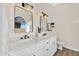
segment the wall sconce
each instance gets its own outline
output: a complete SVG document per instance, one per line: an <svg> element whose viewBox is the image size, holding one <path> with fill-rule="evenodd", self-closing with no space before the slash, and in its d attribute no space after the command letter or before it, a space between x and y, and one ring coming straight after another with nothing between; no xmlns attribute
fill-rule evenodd
<svg viewBox="0 0 79 59"><path fill-rule="evenodd" d="M22 7L27 7L25 8L31 7L29 8L33 9L33 6L27 3L22 3Z"/></svg>
<svg viewBox="0 0 79 59"><path fill-rule="evenodd" d="M46 13L42 12L43 17L46 19L48 18L48 15Z"/></svg>
<svg viewBox="0 0 79 59"><path fill-rule="evenodd" d="M22 7L25 7L25 5L26 4L22 3Z"/></svg>
<svg viewBox="0 0 79 59"><path fill-rule="evenodd" d="M43 16L47 16L48 18L48 15L46 13L42 12Z"/></svg>

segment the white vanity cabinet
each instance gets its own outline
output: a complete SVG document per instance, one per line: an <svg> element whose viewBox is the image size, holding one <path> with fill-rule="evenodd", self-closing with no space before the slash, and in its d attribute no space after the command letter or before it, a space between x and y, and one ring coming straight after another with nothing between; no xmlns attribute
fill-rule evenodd
<svg viewBox="0 0 79 59"><path fill-rule="evenodd" d="M54 41L51 37L51 39L46 40L48 41L42 42L40 43L42 48L41 48L34 53L34 56L50 56L54 54L57 50L57 42L54 38Z"/></svg>
<svg viewBox="0 0 79 59"><path fill-rule="evenodd" d="M39 41L35 41L37 42L33 44L31 43L30 42L31 45L30 46L19 49L18 49L14 51L9 53L9 55L14 56L50 56L54 55L55 51L56 53L57 47L57 43L56 36L53 36L53 37L40 40L41 41L37 40ZM27 45L26 44L26 46L27 46Z"/></svg>
<svg viewBox="0 0 79 59"><path fill-rule="evenodd" d="M31 49L30 51L30 47L29 49L25 48L26 49L23 49L16 51L9 53L9 56L31 56L32 54Z"/></svg>

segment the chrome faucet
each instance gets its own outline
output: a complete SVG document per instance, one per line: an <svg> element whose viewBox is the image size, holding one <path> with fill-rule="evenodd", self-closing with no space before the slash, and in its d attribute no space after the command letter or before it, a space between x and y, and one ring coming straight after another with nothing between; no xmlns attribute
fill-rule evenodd
<svg viewBox="0 0 79 59"><path fill-rule="evenodd" d="M27 35L26 36L25 34L24 39L27 39Z"/></svg>
<svg viewBox="0 0 79 59"><path fill-rule="evenodd" d="M25 39L29 38L29 36L25 35L24 38Z"/></svg>
<svg viewBox="0 0 79 59"><path fill-rule="evenodd" d="M21 40L29 38L29 36L25 35L23 35L25 36L20 38Z"/></svg>

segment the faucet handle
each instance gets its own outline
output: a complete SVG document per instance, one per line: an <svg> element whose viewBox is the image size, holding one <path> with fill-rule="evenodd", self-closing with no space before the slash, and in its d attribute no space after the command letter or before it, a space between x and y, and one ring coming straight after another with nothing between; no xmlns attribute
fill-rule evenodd
<svg viewBox="0 0 79 59"><path fill-rule="evenodd" d="M29 36L26 37L29 38Z"/></svg>
<svg viewBox="0 0 79 59"><path fill-rule="evenodd" d="M23 40L23 37L19 38L22 40Z"/></svg>
<svg viewBox="0 0 79 59"><path fill-rule="evenodd" d="M24 39L27 39L27 35L26 36L25 34Z"/></svg>

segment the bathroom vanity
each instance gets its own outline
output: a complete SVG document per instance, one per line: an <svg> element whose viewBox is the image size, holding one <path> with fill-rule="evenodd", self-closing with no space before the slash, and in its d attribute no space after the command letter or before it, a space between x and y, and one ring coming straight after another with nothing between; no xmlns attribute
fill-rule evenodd
<svg viewBox="0 0 79 59"><path fill-rule="evenodd" d="M9 28L7 29L9 29L8 33L9 31L8 40L8 55L11 56L50 56L54 55L57 50L57 36L52 32L54 31L47 31L47 27L46 29L47 25L47 19L48 18L44 19L46 21L42 21L44 20L42 18L41 21L42 19L41 24L39 25L44 25L45 22L46 26L43 27L43 28L40 26L38 26L41 27L42 31L39 35L38 33L38 36L36 36L36 32L32 30L36 30L34 29L38 27L37 26L35 27L35 22L33 25L34 20L33 22L33 16L32 12L28 11L26 7L22 7L22 5L16 5L14 4L9 6L11 6L9 9L9 22L10 20L9 24ZM33 28L34 25L35 28ZM26 37L27 35L28 37L28 38ZM38 16L40 17L39 14ZM35 21L37 20L36 18Z"/></svg>
<svg viewBox="0 0 79 59"><path fill-rule="evenodd" d="M15 44L12 40L10 47L8 48L10 49L8 55L11 56L50 56L54 55L57 50L57 42L56 37L57 39L56 35L50 36L48 35L46 36L34 38L32 38L21 40L16 41ZM12 42L13 42L13 43L12 44Z"/></svg>

